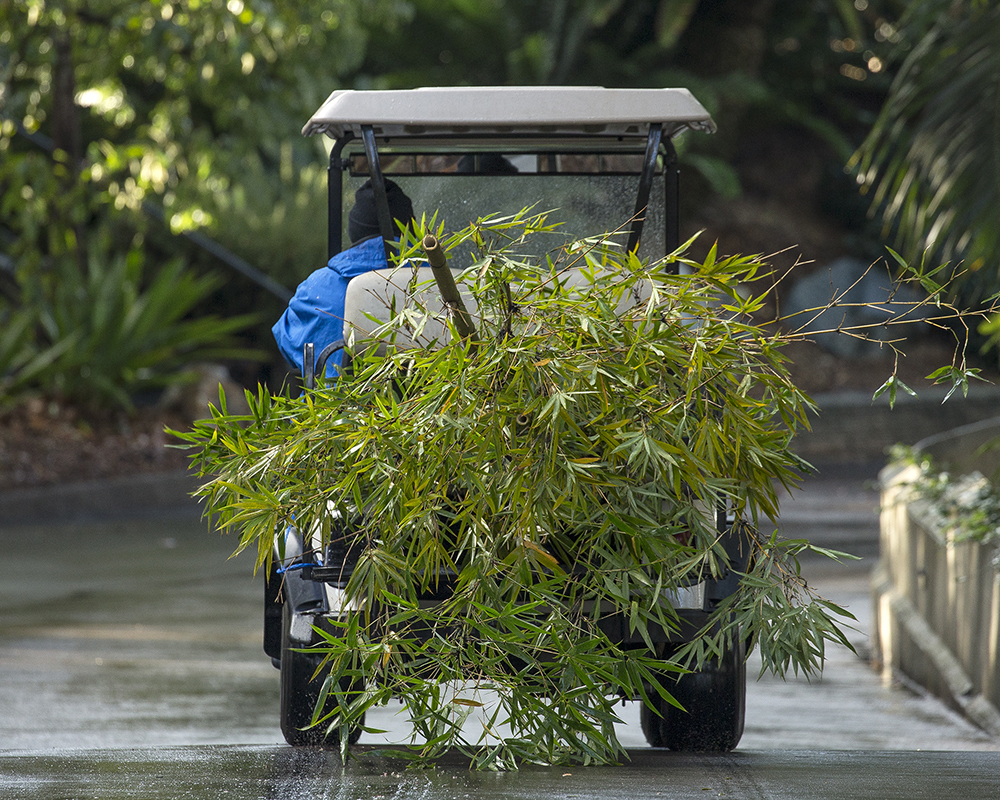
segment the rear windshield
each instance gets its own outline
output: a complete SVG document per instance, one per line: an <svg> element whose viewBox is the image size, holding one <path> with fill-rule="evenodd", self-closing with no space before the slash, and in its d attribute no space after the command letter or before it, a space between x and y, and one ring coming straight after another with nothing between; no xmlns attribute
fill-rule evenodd
<svg viewBox="0 0 1000 800"><path fill-rule="evenodd" d="M560 234L550 240L553 249L567 238L580 238L619 230L615 237L624 247L636 200L642 156L630 154L547 153L535 154L410 154L380 156L381 169L411 198L416 216L438 214L439 221L444 223L446 235L487 214L511 214L531 204L539 211L550 211L549 220L560 223ZM665 256L665 191L662 169L658 166L639 249L640 257L654 259ZM344 183L343 241L347 246L346 216L354 202L354 193L368 178L367 161L363 154L349 156ZM471 260L468 254L451 258L453 267L466 267Z"/></svg>

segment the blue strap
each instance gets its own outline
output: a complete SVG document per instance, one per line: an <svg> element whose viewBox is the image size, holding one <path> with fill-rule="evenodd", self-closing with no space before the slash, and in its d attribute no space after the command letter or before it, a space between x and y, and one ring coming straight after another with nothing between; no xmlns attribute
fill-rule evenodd
<svg viewBox="0 0 1000 800"><path fill-rule="evenodd" d="M311 562L300 562L284 567L280 567L275 571L280 575L286 572L308 568L321 566L320 564Z"/></svg>

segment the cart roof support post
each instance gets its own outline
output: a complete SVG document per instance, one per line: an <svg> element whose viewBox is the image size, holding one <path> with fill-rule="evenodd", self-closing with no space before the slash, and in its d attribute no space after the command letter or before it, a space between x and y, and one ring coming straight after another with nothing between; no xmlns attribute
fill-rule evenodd
<svg viewBox="0 0 1000 800"><path fill-rule="evenodd" d="M637 249L645 219L662 135L662 123L652 123L648 133L646 150L639 182L636 204L631 224L627 247L628 252L633 252Z"/></svg>
<svg viewBox="0 0 1000 800"><path fill-rule="evenodd" d="M341 157L342 150L348 142L354 138L351 134L347 134L336 139L330 153L328 171L327 191L328 195L328 247L327 254L328 260L343 250L342 235L342 223L343 201L342 197L344 164Z"/></svg>
<svg viewBox="0 0 1000 800"><path fill-rule="evenodd" d="M672 141L668 138L665 143L666 153L664 165L665 193L665 247L667 254L676 251L680 244L679 179L680 175L678 155ZM673 266L674 273L678 272L679 264L675 260Z"/></svg>
<svg viewBox="0 0 1000 800"><path fill-rule="evenodd" d="M386 251L387 263L390 257L390 242L394 241L394 225L388 202L385 180L381 168L372 125L362 125L362 138L368 162L370 178L374 193L376 210L381 234Z"/></svg>

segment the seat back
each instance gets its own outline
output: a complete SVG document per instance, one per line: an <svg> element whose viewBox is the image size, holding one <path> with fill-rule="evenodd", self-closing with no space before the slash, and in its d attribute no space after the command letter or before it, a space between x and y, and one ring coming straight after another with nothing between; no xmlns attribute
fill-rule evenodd
<svg viewBox="0 0 1000 800"><path fill-rule="evenodd" d="M354 277L349 283L345 299L344 340L353 343L353 350L358 354L374 346L384 353L388 343L384 338L374 336L377 328L390 320L393 308L397 314L402 308L426 309L428 315L416 314L413 326L397 331L395 345L399 350L417 347L433 347L450 335L447 327L448 311L441 298L429 267L401 267L369 272ZM571 268L559 272L559 281L571 292L585 293L592 284L592 276L580 269ZM620 300L618 311L622 314L627 308L650 298L650 285L645 281L636 282L635 290ZM460 290L466 307L476 322L480 316L478 305L471 294L459 283Z"/></svg>
<svg viewBox="0 0 1000 800"><path fill-rule="evenodd" d="M414 324L407 329L401 328L396 332L395 346L400 349L410 349L416 347L432 347L450 335L447 328L448 311L438 292L430 267L411 268L407 266L364 273L353 278L349 283L345 299L344 340L353 343L353 350L358 354L374 346L384 353L388 342L383 337L375 337L376 330L391 319L391 315L407 307L415 310L426 309L427 315L414 320ZM464 301L474 319L478 319L478 308L473 297L463 288L461 292Z"/></svg>

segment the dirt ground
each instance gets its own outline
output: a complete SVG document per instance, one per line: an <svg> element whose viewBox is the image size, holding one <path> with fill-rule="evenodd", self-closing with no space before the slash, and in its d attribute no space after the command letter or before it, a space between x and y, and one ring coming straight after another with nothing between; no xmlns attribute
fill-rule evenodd
<svg viewBox="0 0 1000 800"><path fill-rule="evenodd" d="M0 417L0 491L49 484L183 469L188 461L183 451L169 447L165 428L182 429L188 423L176 414L145 408L131 417L83 416L74 409L36 399Z"/></svg>

